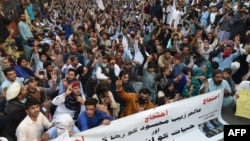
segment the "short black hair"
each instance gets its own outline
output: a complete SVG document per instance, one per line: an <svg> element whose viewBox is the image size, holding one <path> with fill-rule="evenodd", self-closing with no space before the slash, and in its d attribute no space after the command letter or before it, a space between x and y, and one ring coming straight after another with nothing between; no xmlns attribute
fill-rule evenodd
<svg viewBox="0 0 250 141"><path fill-rule="evenodd" d="M79 74L80 76L83 72L83 70L84 66L79 66L77 69L78 76Z"/></svg>
<svg viewBox="0 0 250 141"><path fill-rule="evenodd" d="M182 72L186 75L188 75L188 72L192 72L192 69L186 66L182 69Z"/></svg>
<svg viewBox="0 0 250 141"><path fill-rule="evenodd" d="M28 61L24 56L20 56L17 60L17 65L21 65L21 62L24 60Z"/></svg>
<svg viewBox="0 0 250 141"><path fill-rule="evenodd" d="M84 104L85 106L94 105L96 107L98 102L97 99L91 97L87 97L89 98L86 98L86 100Z"/></svg>
<svg viewBox="0 0 250 141"><path fill-rule="evenodd" d="M150 61L149 63L148 61L148 68L156 68L156 64L154 62Z"/></svg>
<svg viewBox="0 0 250 141"><path fill-rule="evenodd" d="M119 78L121 78L121 77L126 75L129 74L127 70L121 70L119 74Z"/></svg>
<svg viewBox="0 0 250 141"><path fill-rule="evenodd" d="M139 90L139 94L143 93L144 94L149 94L150 96L150 90L147 88L142 88Z"/></svg>
<svg viewBox="0 0 250 141"><path fill-rule="evenodd" d="M108 87L102 84L98 84L96 88L96 94L99 95L104 93L108 91L109 91Z"/></svg>
<svg viewBox="0 0 250 141"><path fill-rule="evenodd" d="M212 60L211 65L213 69L218 69L219 67L219 63L215 61L213 61Z"/></svg>
<svg viewBox="0 0 250 141"><path fill-rule="evenodd" d="M164 50L164 54L167 53L171 53L171 49L167 48L165 49Z"/></svg>
<svg viewBox="0 0 250 141"><path fill-rule="evenodd" d="M68 70L68 74L70 72L74 72L75 76L77 76L77 71L75 69L71 68L69 68Z"/></svg>
<svg viewBox="0 0 250 141"><path fill-rule="evenodd" d="M49 61L45 61L43 64L43 68L45 69L49 66L53 64Z"/></svg>
<svg viewBox="0 0 250 141"><path fill-rule="evenodd" d="M216 70L213 70L212 77L214 77L218 74L223 74L222 70L218 69L214 69Z"/></svg>
<svg viewBox="0 0 250 141"><path fill-rule="evenodd" d="M84 31L85 29L85 27L80 25L80 26L77 27L77 31L78 30L80 29Z"/></svg>
<svg viewBox="0 0 250 141"><path fill-rule="evenodd" d="M6 76L8 72L13 71L15 71L13 67L7 67L9 68L5 68L3 71L4 75Z"/></svg>
<svg viewBox="0 0 250 141"><path fill-rule="evenodd" d="M39 101L33 98L28 98L25 103L25 109L27 110L32 106L36 105L40 105L40 103L38 102Z"/></svg>
<svg viewBox="0 0 250 141"><path fill-rule="evenodd" d="M222 71L228 73L230 76L232 73L232 69L230 68L226 68Z"/></svg>

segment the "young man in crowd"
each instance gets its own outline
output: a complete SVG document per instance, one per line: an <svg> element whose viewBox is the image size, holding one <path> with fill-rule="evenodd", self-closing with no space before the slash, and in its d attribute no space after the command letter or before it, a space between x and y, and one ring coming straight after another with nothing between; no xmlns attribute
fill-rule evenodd
<svg viewBox="0 0 250 141"><path fill-rule="evenodd" d="M27 100L25 103L25 107L27 114L27 115L17 128L16 133L17 141L25 141L34 140L41 141L45 141L49 139L49 134L44 132L45 129L49 129L53 125L40 111L40 106L38 101L34 99L30 99L32 100Z"/></svg>
<svg viewBox="0 0 250 141"><path fill-rule="evenodd" d="M86 111L82 112L79 117L78 120L78 127L80 131L84 131L88 129L90 129L96 127L100 125L109 125L110 123L113 119L113 117L100 110L97 109L97 103L98 101L94 98L87 98L84 104L86 109Z"/></svg>

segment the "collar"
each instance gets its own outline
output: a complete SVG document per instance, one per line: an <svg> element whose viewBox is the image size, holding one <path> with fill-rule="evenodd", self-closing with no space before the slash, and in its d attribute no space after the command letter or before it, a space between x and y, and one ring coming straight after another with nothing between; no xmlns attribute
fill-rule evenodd
<svg viewBox="0 0 250 141"><path fill-rule="evenodd" d="M26 118L28 119L26 119L28 124L31 124L29 125L37 123L37 121L35 121L32 120L28 114ZM38 119L40 115L40 112L37 118L37 119L38 121Z"/></svg>
<svg viewBox="0 0 250 141"><path fill-rule="evenodd" d="M20 100L19 101L24 104L26 102L26 98L24 98Z"/></svg>

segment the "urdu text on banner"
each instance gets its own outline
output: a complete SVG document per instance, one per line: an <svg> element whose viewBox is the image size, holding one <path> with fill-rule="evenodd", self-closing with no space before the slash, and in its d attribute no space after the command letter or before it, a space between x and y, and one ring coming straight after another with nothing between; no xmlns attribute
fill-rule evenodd
<svg viewBox="0 0 250 141"><path fill-rule="evenodd" d="M112 121L110 125L104 125L82 132L78 133L71 137L72 141L126 141L130 140L145 141L209 141L214 141L219 140L223 138L223 125L227 124L221 117L221 109L223 97L223 90L216 90L218 91L211 92L165 105L129 116L119 119Z"/></svg>

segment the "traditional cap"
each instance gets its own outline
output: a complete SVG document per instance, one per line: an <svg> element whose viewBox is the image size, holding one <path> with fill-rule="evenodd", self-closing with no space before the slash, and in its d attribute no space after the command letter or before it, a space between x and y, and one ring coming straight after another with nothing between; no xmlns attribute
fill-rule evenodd
<svg viewBox="0 0 250 141"><path fill-rule="evenodd" d="M34 79L35 81L35 77L30 76L28 77L24 80L24 84L28 84L28 83L33 81Z"/></svg>
<svg viewBox="0 0 250 141"><path fill-rule="evenodd" d="M174 59L181 60L181 55L179 54L175 54L174 57Z"/></svg>
<svg viewBox="0 0 250 141"><path fill-rule="evenodd" d="M224 43L226 47L232 47L233 49L234 45L234 42L231 40L225 40Z"/></svg>
<svg viewBox="0 0 250 141"><path fill-rule="evenodd" d="M8 101L16 98L19 94L21 89L21 85L17 82L13 82L15 83L12 83L9 87L6 92L6 100Z"/></svg>
<svg viewBox="0 0 250 141"><path fill-rule="evenodd" d="M89 38L89 41L92 40L96 42L98 41L94 38Z"/></svg>
<svg viewBox="0 0 250 141"><path fill-rule="evenodd" d="M75 81L70 84L72 84L72 88L76 87L80 87L80 83L77 81Z"/></svg>

